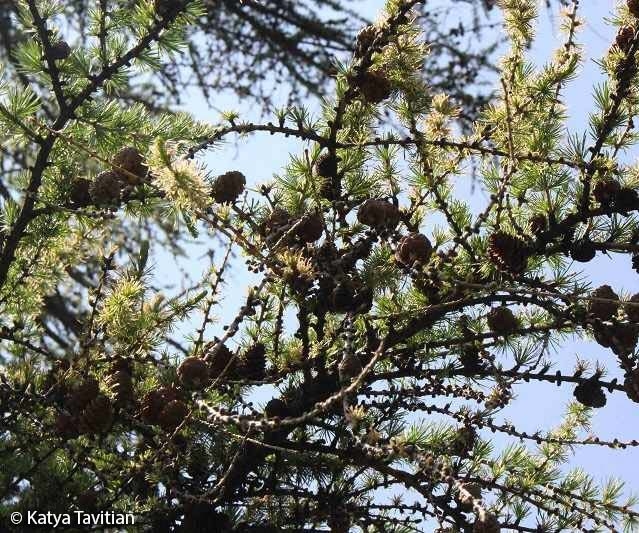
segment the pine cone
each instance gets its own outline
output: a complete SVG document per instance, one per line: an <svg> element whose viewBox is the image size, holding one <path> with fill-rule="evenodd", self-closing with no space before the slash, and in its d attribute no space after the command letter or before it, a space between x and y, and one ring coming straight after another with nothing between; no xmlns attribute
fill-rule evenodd
<svg viewBox="0 0 639 533"><path fill-rule="evenodd" d="M416 263L425 264L432 254L432 246L428 238L424 235L420 233L412 233L403 237L399 243L395 255L397 261L407 266L411 266Z"/></svg>
<svg viewBox="0 0 639 533"><path fill-rule="evenodd" d="M188 451L186 461L187 472L194 478L198 480L206 479L210 469L210 459L205 446L199 443L191 445Z"/></svg>
<svg viewBox="0 0 639 533"><path fill-rule="evenodd" d="M639 208L639 195L636 190L628 187L622 187L615 197L614 204L615 208L623 213L634 210Z"/></svg>
<svg viewBox="0 0 639 533"><path fill-rule="evenodd" d="M244 190L246 183L246 178L240 171L231 171L217 177L212 186L212 196L217 203L230 203L235 202Z"/></svg>
<svg viewBox="0 0 639 533"><path fill-rule="evenodd" d="M377 104L390 97L392 90L392 85L385 72L378 70L371 70L354 79L353 82L359 93L367 103Z"/></svg>
<svg viewBox="0 0 639 533"><path fill-rule="evenodd" d="M314 166L316 175L327 180L330 180L336 176L338 169L338 162L341 161L341 158L330 153L331 152L326 152L318 157Z"/></svg>
<svg viewBox="0 0 639 533"><path fill-rule="evenodd" d="M286 403L282 399L278 398L273 398L267 403L264 409L264 413L267 418L285 418L290 415L290 411Z"/></svg>
<svg viewBox="0 0 639 533"><path fill-rule="evenodd" d="M182 2L178 0L154 0L154 4L155 10L157 14L160 18L167 19L172 17L179 13L179 10L182 6Z"/></svg>
<svg viewBox="0 0 639 533"><path fill-rule="evenodd" d="M123 369L119 369L114 371L107 377L106 384L113 395L115 406L120 408L133 403L135 396L134 387L131 373Z"/></svg>
<svg viewBox="0 0 639 533"><path fill-rule="evenodd" d="M272 211L271 211L261 225L261 229L263 234L267 234L276 231L289 223L291 219L291 215L284 209L280 208L276 208Z"/></svg>
<svg viewBox="0 0 639 533"><path fill-rule="evenodd" d="M451 445L451 454L459 456L466 456L473 448L477 440L477 435L472 427L464 426L457 430Z"/></svg>
<svg viewBox="0 0 639 533"><path fill-rule="evenodd" d="M102 394L98 394L85 408L81 416L78 421L78 428L81 433L88 434L99 434L108 431L113 423L114 415L113 407L109 399Z"/></svg>
<svg viewBox="0 0 639 533"><path fill-rule="evenodd" d="M304 216L296 227L296 236L302 243L311 243L317 241L322 236L324 228L324 222L322 217L317 213L312 213Z"/></svg>
<svg viewBox="0 0 639 533"><path fill-rule="evenodd" d="M516 331L519 327L519 323L517 319L510 309L503 306L502 306L491 309L487 316L488 325L492 332L498 335L502 335L506 336Z"/></svg>
<svg viewBox="0 0 639 533"><path fill-rule="evenodd" d="M588 310L593 316L602 320L608 320L614 317L617 313L620 304L618 298L618 296L609 285L602 285L591 292L591 298L599 298L614 301L607 301L591 300L588 304Z"/></svg>
<svg viewBox="0 0 639 533"><path fill-rule="evenodd" d="M637 304L635 305L628 305L624 306L624 308L629 320L636 323L639 323L639 293L632 295L629 301L630 304Z"/></svg>
<svg viewBox="0 0 639 533"><path fill-rule="evenodd" d="M606 403L606 397L603 390L595 380L589 379L577 385L573 393L573 394L578 402L585 406L595 408L602 408Z"/></svg>
<svg viewBox="0 0 639 533"><path fill-rule="evenodd" d="M183 401L176 399L177 400L170 401L161 411L158 418L158 423L165 431L170 432L174 431L184 420L188 414L189 411L187 406Z"/></svg>
<svg viewBox="0 0 639 533"><path fill-rule="evenodd" d="M624 389L629 399L634 402L639 403L639 368L633 370L628 374L626 376L624 382Z"/></svg>
<svg viewBox="0 0 639 533"><path fill-rule="evenodd" d="M76 421L71 415L64 413L58 413L54 424L54 428L57 435L64 438L73 438L77 437L79 433Z"/></svg>
<svg viewBox="0 0 639 533"><path fill-rule="evenodd" d="M247 350L242 360L240 369L237 370L243 378L249 380L254 380L258 381L264 379L266 372L266 349L264 344L258 342Z"/></svg>
<svg viewBox="0 0 639 533"><path fill-rule="evenodd" d="M593 242L589 238L584 238L573 243L570 250L570 256L573 260L586 263L590 261L595 258L597 250Z"/></svg>
<svg viewBox="0 0 639 533"><path fill-rule="evenodd" d="M462 350L459 360L464 370L468 373L473 374L482 370L483 370L484 366L482 363L479 352L476 346L465 346Z"/></svg>
<svg viewBox="0 0 639 533"><path fill-rule="evenodd" d="M616 198L621 188L619 182L611 179L598 181L593 188L593 195L595 200L605 207L609 206Z"/></svg>
<svg viewBox="0 0 639 533"><path fill-rule="evenodd" d="M104 171L96 176L95 180L90 184L89 193L94 204L99 206L108 205L114 205L120 202L122 184L118 176L114 172L108 171Z"/></svg>
<svg viewBox="0 0 639 533"><path fill-rule="evenodd" d="M73 207L84 207L90 205L92 201L90 193L91 181L84 178L78 178L72 181L69 197L70 202Z"/></svg>
<svg viewBox="0 0 639 533"><path fill-rule="evenodd" d="M71 54L71 49L68 43L63 40L61 40L51 45L50 52L50 57L54 60L58 61L67 59Z"/></svg>
<svg viewBox="0 0 639 533"><path fill-rule="evenodd" d="M631 260L632 269L639 273L639 253L634 253Z"/></svg>
<svg viewBox="0 0 639 533"><path fill-rule="evenodd" d="M635 17L639 18L639 0L627 0L627 6L630 13L632 15Z"/></svg>
<svg viewBox="0 0 639 533"><path fill-rule="evenodd" d="M498 269L514 274L520 274L526 269L528 259L530 252L529 248L523 240L517 237L498 230L489 237L488 248L488 254L491 261L495 264Z"/></svg>
<svg viewBox="0 0 639 533"><path fill-rule="evenodd" d="M606 348L610 348L613 344L612 337L611 328L605 324L600 321L595 321L592 325L593 332L595 340L598 344Z"/></svg>
<svg viewBox="0 0 639 533"><path fill-rule="evenodd" d="M145 163L143 155L134 147L124 147L113 158L112 163L114 167L114 171L123 182L133 185L139 184L146 176L148 172L148 167Z"/></svg>
<svg viewBox="0 0 639 533"><path fill-rule="evenodd" d="M99 393L99 384L93 377L89 377L72 388L64 403L72 414L80 414L86 407Z"/></svg>
<svg viewBox="0 0 639 533"><path fill-rule="evenodd" d="M399 221L400 216L398 208L388 201L379 199L368 199L358 208L357 218L359 222L367 226L378 229L386 228L391 229L395 227Z"/></svg>
<svg viewBox="0 0 639 533"><path fill-rule="evenodd" d="M533 235L536 235L547 230L548 223L545 215L541 214L537 214L532 217L530 221L530 230Z"/></svg>
<svg viewBox="0 0 639 533"><path fill-rule="evenodd" d="M315 164L315 173L321 180L319 190L320 196L328 200L335 200L340 196L341 192L339 185L337 182L338 166L338 162L341 161L341 157L334 156L329 152L320 155Z"/></svg>
<svg viewBox="0 0 639 533"><path fill-rule="evenodd" d="M639 327L637 324L619 323L615 323L610 329L611 350L618 356L628 356L633 353L637 345L639 338Z"/></svg>
<svg viewBox="0 0 639 533"><path fill-rule="evenodd" d="M350 278L344 277L337 282L331 291L328 300L328 307L330 311L340 313L352 311L354 304L356 292L356 285Z"/></svg>
<svg viewBox="0 0 639 533"><path fill-rule="evenodd" d="M187 357L180 365L177 370L178 377L181 383L186 387L192 389L203 389L209 380L209 370L205 361L198 357Z"/></svg>
<svg viewBox="0 0 639 533"><path fill-rule="evenodd" d="M162 411L167 404L177 399L177 391L170 387L163 387L159 389L150 391L145 396L142 402L141 411L142 418L146 423L159 425Z"/></svg>
<svg viewBox="0 0 639 533"><path fill-rule="evenodd" d="M370 47L373 43L378 34L378 30L377 26L373 25L367 25L360 30L356 38L354 54L355 58L360 58L364 56Z"/></svg>
<svg viewBox="0 0 639 533"><path fill-rule="evenodd" d="M217 379L226 368L225 377L228 377L232 376L237 365L236 361L233 360L234 354L222 343L217 349L214 356L209 360L209 373L212 379Z"/></svg>
<svg viewBox="0 0 639 533"><path fill-rule="evenodd" d="M495 515L489 512L483 512L478 516L473 525L473 533L500 533L501 529L500 525Z"/></svg>

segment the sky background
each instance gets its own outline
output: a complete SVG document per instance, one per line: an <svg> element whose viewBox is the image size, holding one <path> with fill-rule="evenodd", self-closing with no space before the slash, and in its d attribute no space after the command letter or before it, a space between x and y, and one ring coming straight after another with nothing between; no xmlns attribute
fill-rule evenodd
<svg viewBox="0 0 639 533"><path fill-rule="evenodd" d="M612 0L582 1L579 12L584 23L578 36L586 58L578 79L563 91L569 114L568 128L571 133L586 131L588 115L593 109L593 85L602 78L595 60L603 55L614 39L615 29L603 20L611 15L615 4ZM277 136L257 135L236 144L230 143L207 154L206 163L213 176L233 169L242 171L252 185L271 180L274 173L280 172L292 153L300 153L306 145ZM531 433L540 428L548 429L560 423L565 408L572 396L572 387L541 383L522 384L514 389L517 398L505 412L505 417L516 422L519 430ZM625 479L629 488L639 493L639 449L613 450L591 446L580 446L571 462L570 466L581 466L601 482L613 475ZM606 440L639 438L639 404L630 402L623 393L608 394L608 405L596 412L593 421L593 433ZM618 292L639 293L638 275L631 269L629 257L607 257L599 254L596 260L588 264L586 271L594 286L609 282ZM556 353L557 369L572 371L577 358L602 361L610 370L608 377L622 377L611 351L583 339L576 338L568 342ZM239 105L234 95L224 94L217 96L212 107L207 104L195 91L187 97L183 108L201 120L215 122L219 121L219 110L238 109L244 118L260 120L258 108ZM540 66L549 61L555 48L562 42L558 29L559 19L556 12L542 8L535 42L528 57ZM251 280L240 269L229 277L221 306L216 311L221 322L208 330L207 338L221 334L221 325L233 317L241 304ZM208 266L208 259L200 257L203 252L195 245L189 252L189 260L180 260L180 266L197 279ZM176 265L169 256L159 254L156 258L155 273L163 282L174 277ZM373 20L384 4L383 0L364 0L359 3L359 12ZM467 184L468 197L475 206L484 205L488 196L479 190L471 195ZM630 161L635 162L637 152L624 155ZM497 434L495 441L498 446L506 441ZM317 102L308 101L309 107L317 109ZM458 189L463 191L464 183Z"/></svg>

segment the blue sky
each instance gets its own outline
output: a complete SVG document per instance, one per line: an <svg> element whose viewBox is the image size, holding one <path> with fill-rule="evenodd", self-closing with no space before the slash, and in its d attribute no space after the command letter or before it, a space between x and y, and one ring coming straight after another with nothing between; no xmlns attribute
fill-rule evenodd
<svg viewBox="0 0 639 533"><path fill-rule="evenodd" d="M593 85L601 76L594 60L605 52L614 38L614 28L604 23L604 17L609 16L614 6L613 0L581 2L580 13L585 22L578 37L579 42L583 45L586 59L578 80L570 84L564 92L569 115L569 131L581 133L586 130L588 115L593 108ZM236 145L230 144L209 153L206 159L210 172L215 175L229 170L241 170L253 185L269 180L287 163L290 153L299 153L304 146L294 141L266 135L261 137L255 136ZM504 415L517 423L518 429L531 433L540 428L548 429L560 423L562 414L573 392L570 387L547 384L525 384L515 389L517 399ZM572 466L581 466L601 480L611 476L621 476L632 489L639 491L639 449L615 451L597 447L580 447L571 463ZM639 419L639 406L631 402L622 393L608 395L608 405L595 414L592 431L604 439L630 440L638 437ZM639 292L638 275L631 270L629 257L611 258L599 255L596 260L587 265L587 272L594 286L609 282L617 290L631 293ZM621 377L613 353L581 338L563 345L556 355L558 368L570 371L573 367L577 357L593 361L597 359L611 369L609 377ZM541 65L549 60L560 39L557 14L543 10L539 20L538 36L529 56L536 64ZM194 92L184 108L201 120L217 122L219 109L238 109L250 117L259 119L256 109L242 109L231 95L219 95L215 101L215 109L210 109ZM239 270L233 277L227 277L226 298L217 312L221 319L232 317L240 306L250 280ZM196 278L207 267L206 262L195 259L199 254L195 248L190 260L181 265ZM359 3L359 12L373 19L383 4L383 0L365 0ZM156 274L161 278L170 275L173 267L167 257L156 257ZM484 202L487 196L475 193L472 202ZM208 338L222 332L214 326L210 330ZM629 153L624 156L634 162L637 153ZM445 0L430 3L435 5ZM309 102L311 107L318 104Z"/></svg>

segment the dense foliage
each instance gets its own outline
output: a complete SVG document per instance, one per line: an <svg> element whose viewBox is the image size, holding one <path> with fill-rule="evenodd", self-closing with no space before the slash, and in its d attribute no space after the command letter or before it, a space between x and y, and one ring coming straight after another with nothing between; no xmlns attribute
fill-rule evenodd
<svg viewBox="0 0 639 533"><path fill-rule="evenodd" d="M638 110L639 1L627 0L616 12L617 38L600 64L606 81L598 88L586 136L569 135L561 94L580 67L578 0L562 13L565 36L543 68L526 59L538 14L534 0L499 0L509 45L499 65L496 93L469 128L460 127L461 100L430 86L424 72L430 48L420 26L420 0L389 0L377 23L361 28L347 62L337 64L335 93L326 93L320 114L295 105L276 110L270 123L249 123L228 111L213 125L183 113L170 113L130 99L134 76L155 80L167 61L179 65L192 38L191 29L213 16L208 1L102 1L81 12L83 37L72 47L63 35L68 7L52 0L19 1L10 27L25 38L15 40L12 61L0 83L0 115L4 171L0 263L1 346L0 401L0 516L6 529L20 531L7 520L14 511L124 511L136 514L135 531L351 531L384 532L635 531L639 514L618 480L599 487L588 472L568 467L575 446L632 447L639 443L587 436L593 409L604 408L611 393L639 403L639 299L615 284L591 287L587 265L600 254L613 254L639 271L639 170L622 156L637 141L633 119ZM299 142L299 151L271 182L257 184L236 169L212 177L203 159L206 151L251 134L289 137ZM561 425L528 432L502 417L516 401L516 390L545 382L573 389L574 398ZM188 264L188 241L210 243L212 264L201 279L176 279L173 294L157 287L152 260L170 252ZM553 370L559 346L585 336L609 350L609 360L593 369L578 360L572 374ZM242 308L225 322L224 295L237 294L240 279L249 285ZM484 206L464 188L472 178L488 197ZM497 432L511 444L496 446Z"/></svg>

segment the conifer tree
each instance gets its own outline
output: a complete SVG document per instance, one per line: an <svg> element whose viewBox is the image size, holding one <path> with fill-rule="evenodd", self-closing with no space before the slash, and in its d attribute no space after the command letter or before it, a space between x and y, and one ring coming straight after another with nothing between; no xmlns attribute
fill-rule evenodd
<svg viewBox="0 0 639 533"><path fill-rule="evenodd" d="M86 12L86 40L73 47L64 35L64 6L52 0L23 0L17 4L16 29L28 38L16 43L12 66L0 80L0 124L5 148L17 156L3 195L0 259L1 346L0 401L0 520L5 531L24 531L9 520L13 512L127 512L136 516L130 531L191 532L364 531L368 532L635 531L639 510L618 479L599 486L590 473L570 466L571 453L578 447L632 448L637 442L589 434L591 417L613 395L639 403L639 300L611 276L607 285L592 286L587 263L605 253L639 270L639 170L622 156L637 142L633 121L638 109L639 2L627 0L615 12L616 39L600 62L605 81L599 86L585 137L568 132L562 95L583 61L578 38L579 0L573 0L563 14L564 37L545 66L535 67L527 56L538 14L534 0L499 0L509 50L500 62L496 93L466 134L455 125L461 107L426 81L423 68L430 49L419 24L420 0L388 0L379 21L360 30L349 60L339 65L334 93L326 94L320 114L294 105L278 110L268 123L249 123L230 111L211 124L184 113L166 113L120 98L133 76L157 73L186 50L191 29L207 12L202 0L99 3ZM203 156L228 140L249 135L285 136L299 142L299 150L271 182L258 183L235 168L213 177ZM180 291L164 292L154 284L153 258L188 239L214 243L213 266L198 280L176 279ZM517 402L518 390L552 384L572 390L573 398L560 425L529 430L504 418ZM606 348L608 357L593 369L578 359L573 372L558 371L557 348L583 337ZM223 322L225 299L243 278L250 285L236 314ZM458 186L473 174L488 195L479 209ZM73 323L55 326L46 318L62 305Z"/></svg>

